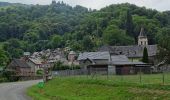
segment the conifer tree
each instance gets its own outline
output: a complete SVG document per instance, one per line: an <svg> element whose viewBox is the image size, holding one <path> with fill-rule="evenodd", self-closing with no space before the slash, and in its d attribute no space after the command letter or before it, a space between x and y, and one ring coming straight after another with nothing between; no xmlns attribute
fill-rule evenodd
<svg viewBox="0 0 170 100"><path fill-rule="evenodd" d="M143 52L143 56L142 61L145 63L149 63L148 55L148 51L146 47L145 47Z"/></svg>
<svg viewBox="0 0 170 100"><path fill-rule="evenodd" d="M134 36L133 33L133 21L132 16L129 10L127 11L126 22L126 34L130 36Z"/></svg>

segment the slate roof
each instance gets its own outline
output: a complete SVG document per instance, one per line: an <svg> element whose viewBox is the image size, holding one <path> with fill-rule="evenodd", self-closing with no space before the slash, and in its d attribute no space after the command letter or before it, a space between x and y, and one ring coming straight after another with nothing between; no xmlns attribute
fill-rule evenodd
<svg viewBox="0 0 170 100"><path fill-rule="evenodd" d="M24 61L19 59L15 59L11 62L10 66L13 67L28 68L30 68L30 66Z"/></svg>
<svg viewBox="0 0 170 100"><path fill-rule="evenodd" d="M137 57L142 57L143 55L143 50L145 46L131 45L133 46L104 46L100 48L99 49L100 52L108 51L109 52L112 54L118 55L122 54L120 55L126 55L128 57L132 57L130 58ZM157 49L158 51L157 46L158 45L147 45L146 47L148 50L148 56L151 57L156 55L157 53Z"/></svg>
<svg viewBox="0 0 170 100"><path fill-rule="evenodd" d="M111 61L118 62L122 62L129 61L127 57L128 56L122 55L112 55L111 57Z"/></svg>
<svg viewBox="0 0 170 100"><path fill-rule="evenodd" d="M126 57L128 56L122 55L113 55L111 56L111 60L110 64L117 65L142 65L146 63L140 62L134 62L128 61L130 60Z"/></svg>
<svg viewBox="0 0 170 100"><path fill-rule="evenodd" d="M85 53L80 53L78 59L79 60L91 59L94 60L101 60L99 59L104 60L102 59L107 60L111 57L110 56L109 52L83 52Z"/></svg>
<svg viewBox="0 0 170 100"><path fill-rule="evenodd" d="M127 61L121 62L123 61L117 62L112 61L111 64L116 65L146 65L146 63L140 62L135 62Z"/></svg>
<svg viewBox="0 0 170 100"><path fill-rule="evenodd" d="M140 38L141 37L146 37L144 30L144 28L142 26L140 33L138 37Z"/></svg>

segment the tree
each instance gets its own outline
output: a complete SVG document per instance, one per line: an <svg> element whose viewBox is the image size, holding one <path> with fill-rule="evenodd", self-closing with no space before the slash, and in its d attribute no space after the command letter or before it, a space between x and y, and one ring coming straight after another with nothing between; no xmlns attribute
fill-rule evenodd
<svg viewBox="0 0 170 100"><path fill-rule="evenodd" d="M50 43L53 49L54 47L54 49L57 48L62 47L63 40L61 36L59 35L53 35L50 40Z"/></svg>
<svg viewBox="0 0 170 100"><path fill-rule="evenodd" d="M83 41L82 39L82 43L84 50L89 51L93 50L94 44L90 36L84 36Z"/></svg>
<svg viewBox="0 0 170 100"><path fill-rule="evenodd" d="M103 41L106 43L104 44L111 45L129 45L134 43L134 39L126 35L124 31L115 26L111 26L107 27L107 28L104 32L103 37Z"/></svg>
<svg viewBox="0 0 170 100"><path fill-rule="evenodd" d="M165 57L167 61L166 62L166 63L170 63L170 28L163 28L158 32L157 37L158 39L159 53L158 52L159 56L158 56L160 61L165 60Z"/></svg>
<svg viewBox="0 0 170 100"><path fill-rule="evenodd" d="M11 59L12 58L20 58L24 51L23 52L24 47L23 49L22 44L18 39L12 39L8 40L5 44L4 42L4 50L8 52Z"/></svg>
<svg viewBox="0 0 170 100"><path fill-rule="evenodd" d="M30 43L35 43L38 39L39 38L37 33L33 32L27 32L29 33L25 33L24 37L23 37L25 41L28 41Z"/></svg>
<svg viewBox="0 0 170 100"><path fill-rule="evenodd" d="M0 67L5 67L7 64L9 60L9 59L6 54L6 52L2 49L0 49Z"/></svg>
<svg viewBox="0 0 170 100"><path fill-rule="evenodd" d="M144 47L143 54L142 62L147 63L149 63L148 55L148 51L146 47Z"/></svg>
<svg viewBox="0 0 170 100"><path fill-rule="evenodd" d="M132 16L129 10L127 11L126 22L126 34L133 37L134 36L133 33L133 27L134 29L133 25L133 21Z"/></svg>

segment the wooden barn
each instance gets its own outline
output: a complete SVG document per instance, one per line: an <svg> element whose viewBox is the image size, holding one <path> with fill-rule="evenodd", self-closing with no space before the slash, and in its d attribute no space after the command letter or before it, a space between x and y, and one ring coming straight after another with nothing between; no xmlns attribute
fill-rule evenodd
<svg viewBox="0 0 170 100"><path fill-rule="evenodd" d="M89 74L93 73L100 74L115 74L120 75L124 74L125 75L132 74L136 74L140 72L145 73L150 73L151 71L150 65L142 62L135 62L129 61L128 57L124 55L110 55L110 53L108 52L83 52L85 53L81 53L78 58L80 65L82 68L87 70Z"/></svg>

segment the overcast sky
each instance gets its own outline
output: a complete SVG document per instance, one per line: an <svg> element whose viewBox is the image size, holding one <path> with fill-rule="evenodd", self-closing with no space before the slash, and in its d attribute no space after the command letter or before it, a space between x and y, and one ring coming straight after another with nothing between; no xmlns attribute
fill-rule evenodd
<svg viewBox="0 0 170 100"><path fill-rule="evenodd" d="M170 10L170 0L61 0L68 4L69 4L73 6L77 5L81 5L85 7L95 9L99 9L106 6L111 4L124 3L128 2L132 4L135 4L139 6L146 6L144 7L149 8L156 9L160 11ZM17 3L32 4L39 4L43 5L50 4L52 0L0 0L0 1L5 2L13 2ZM60 0L55 0L58 1Z"/></svg>

